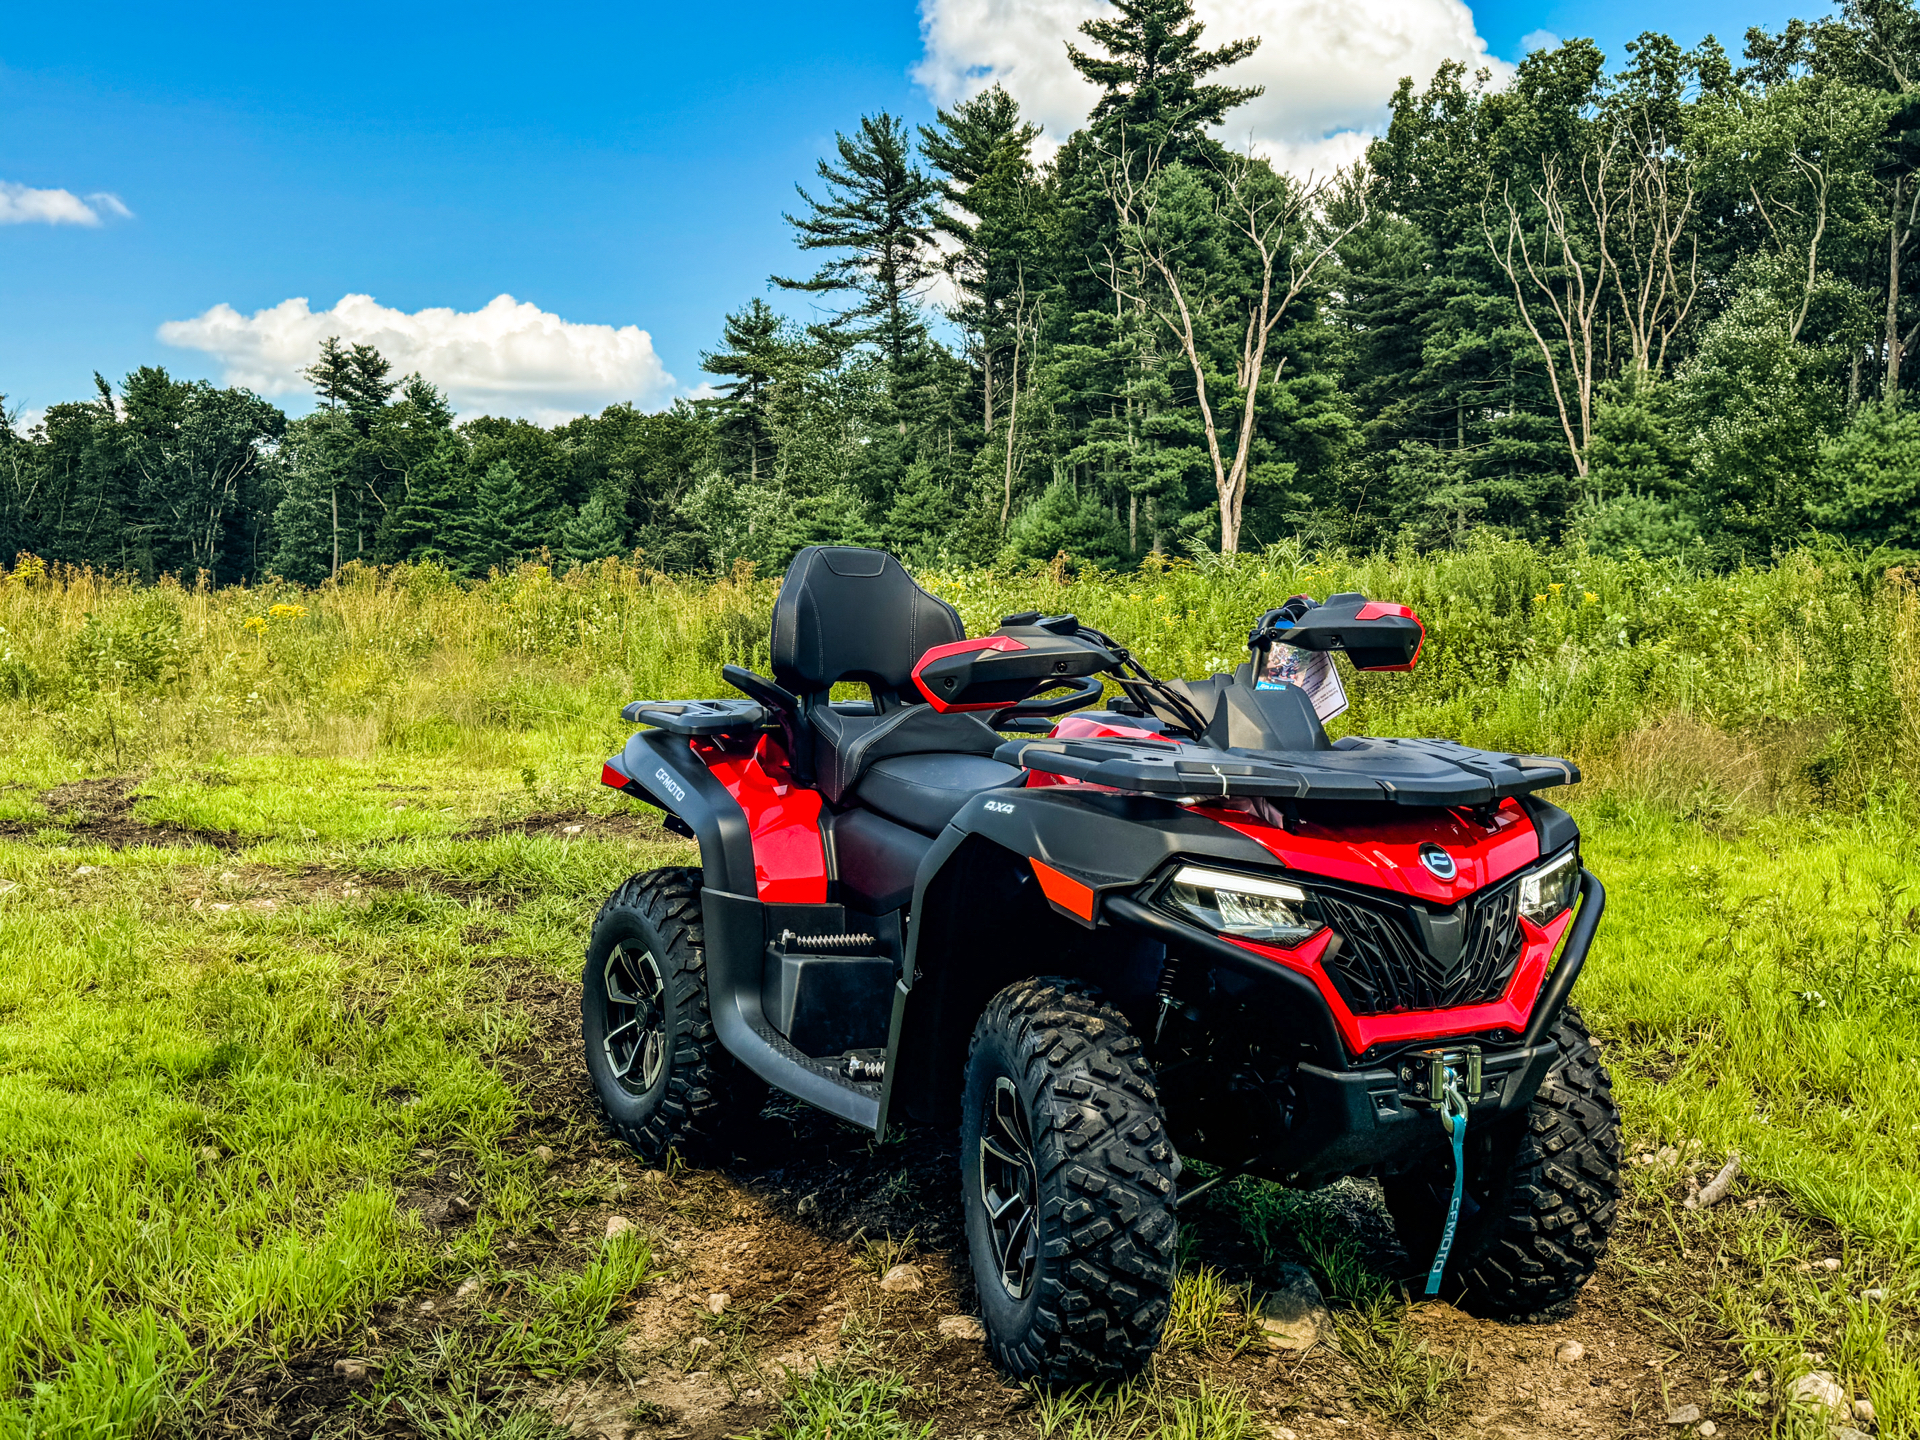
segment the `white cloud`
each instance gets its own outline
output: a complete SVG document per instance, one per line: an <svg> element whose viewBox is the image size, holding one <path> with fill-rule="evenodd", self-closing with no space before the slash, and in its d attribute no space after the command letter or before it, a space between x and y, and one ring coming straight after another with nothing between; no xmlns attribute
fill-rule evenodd
<svg viewBox="0 0 1921 1441"><path fill-rule="evenodd" d="M1563 42L1560 36L1546 29L1537 29L1529 32L1521 38L1521 47L1524 53L1530 54L1538 51L1558 49Z"/></svg>
<svg viewBox="0 0 1921 1441"><path fill-rule="evenodd" d="M1264 85L1267 93L1230 113L1220 138L1238 148L1248 143L1290 169L1321 171L1356 157L1385 123L1387 102L1402 75L1423 87L1443 60L1456 59L1505 79L1513 67L1489 56L1463 0L1196 0L1196 16L1206 26L1202 44L1213 47L1246 36L1261 36L1263 44L1247 59L1209 78L1225 84ZM1103 0L921 0L924 54L914 76L939 104L949 105L999 81L1056 145L1083 122L1099 93L1073 70L1064 50L1070 40L1085 50L1093 44L1076 30L1081 20L1115 13Z"/></svg>
<svg viewBox="0 0 1921 1441"><path fill-rule="evenodd" d="M312 311L306 298L293 298L245 317L223 302L192 319L162 323L157 334L164 343L212 354L225 366L224 382L280 396L310 388L299 372L313 363L325 338L374 345L401 376L415 370L446 392L459 412L514 415L550 425L622 400L644 405L664 403L676 385L654 352L650 335L636 326L573 323L503 293L477 312L428 307L412 314L380 305L369 295L346 295L329 310Z"/></svg>
<svg viewBox="0 0 1921 1441"><path fill-rule="evenodd" d="M12 413L13 430L23 438L29 437L34 427L43 423L46 415L46 408L37 408L33 409L25 409Z"/></svg>
<svg viewBox="0 0 1921 1441"><path fill-rule="evenodd" d="M97 228L104 219L131 219L132 212L116 195L100 191L82 198L65 189L38 189L14 182L0 181L0 225L38 223L52 225L63 224Z"/></svg>

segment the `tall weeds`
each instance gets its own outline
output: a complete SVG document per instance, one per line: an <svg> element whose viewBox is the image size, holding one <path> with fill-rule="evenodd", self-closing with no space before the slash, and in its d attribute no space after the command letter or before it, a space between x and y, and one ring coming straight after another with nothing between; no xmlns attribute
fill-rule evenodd
<svg viewBox="0 0 1921 1441"><path fill-rule="evenodd" d="M1347 674L1353 705L1336 730L1453 737L1492 747L1573 755L1608 789L1698 815L1812 806L1850 810L1913 799L1917 761L1917 606L1912 572L1864 573L1846 553L1794 552L1770 568L1707 576L1668 565L1487 540L1451 554L1311 554L1291 544L1225 562L1154 561L1126 574L1047 568L924 574L922 583L957 604L973 634L1018 610L1072 611L1124 641L1158 672L1192 675L1237 664L1254 617L1291 594L1355 591L1412 604L1429 628L1421 666L1412 674ZM768 669L768 621L777 583L742 565L721 580L666 576L614 560L560 574L533 563L465 587L434 567L346 568L338 580L310 589L281 584L216 590L167 580L153 587L24 558L0 582L0 712L17 740L90 765L122 767L156 755L283 751L359 760L387 751L509 762L536 736L570 751L617 739L624 700L719 694L723 663Z"/></svg>

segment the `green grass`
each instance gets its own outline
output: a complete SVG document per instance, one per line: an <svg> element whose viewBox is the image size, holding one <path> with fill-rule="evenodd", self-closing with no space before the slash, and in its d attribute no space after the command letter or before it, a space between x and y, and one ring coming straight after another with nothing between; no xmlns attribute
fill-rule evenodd
<svg viewBox="0 0 1921 1441"><path fill-rule="evenodd" d="M1414 1336L1405 1322L1404 1307L1382 1291L1363 1307L1336 1312L1335 1327L1344 1355L1354 1368L1355 1379L1350 1392L1352 1399L1396 1427L1430 1429L1442 1418L1451 1400L1451 1393L1466 1374L1466 1363L1456 1354L1434 1352Z"/></svg>
<svg viewBox="0 0 1921 1441"><path fill-rule="evenodd" d="M320 590L140 591L96 577L0 581L0 719L11 747L0 799L0 1434L127 1435L202 1430L231 1374L352 1335L381 1301L480 1274L499 1316L445 1355L417 1349L379 1380L392 1424L443 1434L526 1434L540 1424L484 1383L504 1366L560 1374L603 1363L615 1302L649 1264L639 1239L582 1254L572 1272L516 1275L495 1251L546 1204L508 1136L526 1112L507 1063L530 1035L504 984L517 974L569 975L594 908L624 874L686 854L675 844L529 835L501 825L535 813L618 805L592 779L625 735L616 706L635 695L715 695L725 660L764 669L768 580L694 584L604 567L558 579L532 567L465 590L423 571L359 572ZM1571 800L1610 908L1577 998L1607 1046L1635 1155L1672 1144L1708 1169L1737 1149L1744 1167L1732 1203L1687 1212L1679 1169L1637 1168L1622 1256L1681 1345L1703 1337L1736 1345L1770 1380L1746 1406L1758 1426L1794 1432L1777 1401L1810 1350L1876 1405L1883 1435L1916 1432L1917 1182L1914 590L1825 556L1721 578L1489 545L1449 557L1315 558L1279 550L1215 572L1189 566L1061 584L1047 574L930 576L979 630L1014 609L1077 610L1173 673L1229 661L1254 614L1295 590L1357 589L1414 603L1431 629L1421 671L1358 680L1351 728L1575 754L1591 776ZM1448 1378L1401 1345L1398 1316L1352 1241L1311 1199L1240 1184L1216 1193L1271 1250L1302 1254L1375 1341L1380 1414L1444 1415ZM1252 1423L1238 1392L1165 1388L1037 1401L1051 1434L1243 1434ZM875 1360L794 1384L786 1434L896 1434L917 1413L898 1374ZM134 776L136 818L221 842L114 850L84 843L85 815L39 795L85 776ZM419 1147L475 1176L481 1215L453 1244L429 1234L400 1202ZM1172 1340L1202 1361L1232 1344L1248 1309L1219 1276L1184 1274ZM1827 1254L1844 1261L1837 1276L1794 1269Z"/></svg>
<svg viewBox="0 0 1921 1441"><path fill-rule="evenodd" d="M1256 1435L1257 1420L1242 1389L1201 1380L1186 1386L1152 1378L1125 1385L1105 1388L1033 1389L1038 1434L1064 1441L1089 1441L1093 1438L1221 1438L1225 1441Z"/></svg>
<svg viewBox="0 0 1921 1441"><path fill-rule="evenodd" d="M161 776L141 809L157 817L210 827L242 814L279 815L282 831L241 852L0 843L0 945L0 1433L136 1435L188 1426L208 1359L280 1356L346 1333L378 1302L448 1272L485 1266L495 1234L527 1219L533 1192L522 1162L499 1148L523 1109L497 1062L527 1039L526 1022L500 996L501 975L517 966L570 970L598 897L635 862L631 848L507 834L485 843L452 835L469 817L434 815L431 827L379 808L382 767L347 768L328 785L296 788L261 759L230 764L230 784L205 792ZM524 1278L536 1323L502 1328L519 1365L566 1373L593 1356L614 1299L637 1283L647 1259L638 1238L622 1237L571 1279ZM421 1146L479 1176L484 1206L450 1258L397 1203L399 1179ZM441 887L485 887L486 899L465 903Z"/></svg>
<svg viewBox="0 0 1921 1441"><path fill-rule="evenodd" d="M859 1357L842 1359L807 1372L788 1375L788 1393L781 1403L780 1420L772 1435L785 1438L835 1438L839 1441L890 1441L895 1438L931 1436L931 1424L911 1425L900 1410L912 1397L901 1374Z"/></svg>
<svg viewBox="0 0 1921 1441"><path fill-rule="evenodd" d="M1219 1270L1208 1266L1184 1268L1176 1278L1163 1337L1163 1349L1174 1354L1233 1355L1260 1343L1262 1336L1251 1288L1230 1283Z"/></svg>

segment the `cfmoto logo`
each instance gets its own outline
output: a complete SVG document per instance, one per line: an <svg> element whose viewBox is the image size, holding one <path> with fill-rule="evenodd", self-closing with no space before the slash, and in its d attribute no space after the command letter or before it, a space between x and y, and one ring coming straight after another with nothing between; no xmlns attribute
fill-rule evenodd
<svg viewBox="0 0 1921 1441"><path fill-rule="evenodd" d="M1446 850L1432 843L1423 843L1419 851L1419 859L1426 869L1439 880L1450 881L1457 876L1457 866L1455 860Z"/></svg>

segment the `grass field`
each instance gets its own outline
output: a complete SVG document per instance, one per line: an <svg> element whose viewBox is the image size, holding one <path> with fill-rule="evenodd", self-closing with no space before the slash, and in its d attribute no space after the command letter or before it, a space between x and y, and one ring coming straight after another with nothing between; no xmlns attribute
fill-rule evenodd
<svg viewBox="0 0 1921 1441"><path fill-rule="evenodd" d="M296 1422L360 1434L565 1435L584 1395L630 1394L624 1428L673 1433L692 1414L660 1376L722 1378L738 1429L792 1435L1309 1433L1324 1418L1247 1347L1246 1310L1272 1264L1302 1258L1341 1303L1343 1435L1470 1432L1503 1382L1475 1339L1379 1290L1377 1260L1333 1203L1240 1184L1207 1208L1167 1353L1151 1381L1122 1396L1014 1396L989 1416L980 1355L920 1341L925 1321L871 1287L864 1240L802 1206L767 1210L796 1176L644 1173L595 1138L578 1089L557 1079L570 986L592 911L622 876L690 856L651 819L591 784L630 697L717 694L720 663L764 664L770 583L747 575L705 586L609 567L558 579L534 567L467 591L428 571L353 574L319 591L140 589L19 565L0 587L0 710L10 757L0 781L0 1434L286 1433ZM1069 580L1049 574L930 577L979 629L1017 608L1074 609L1175 674L1231 658L1253 614L1296 590L1356 589L1413 603L1431 630L1421 671L1356 684L1351 728L1574 754L1590 779L1568 795L1611 907L1577 999L1609 1048L1636 1164L1631 1208L1605 1276L1622 1335L1645 1339L1726 1434L1827 1435L1828 1421L1786 1403L1796 1376L1825 1369L1873 1404L1878 1435L1917 1432L1915 604L1911 578L1859 574L1844 557L1795 556L1772 570L1714 579L1494 546L1444 559L1253 557L1236 567ZM774 1311L660 1311L705 1272L703 1245L733 1225L747 1254L793 1251L796 1290L834 1273L833 1347L779 1362ZM871 1173L910 1217L916 1161L829 1137L806 1184ZM1735 1201L1686 1211L1687 1187L1739 1150ZM930 1279L944 1261L922 1231Z"/></svg>

